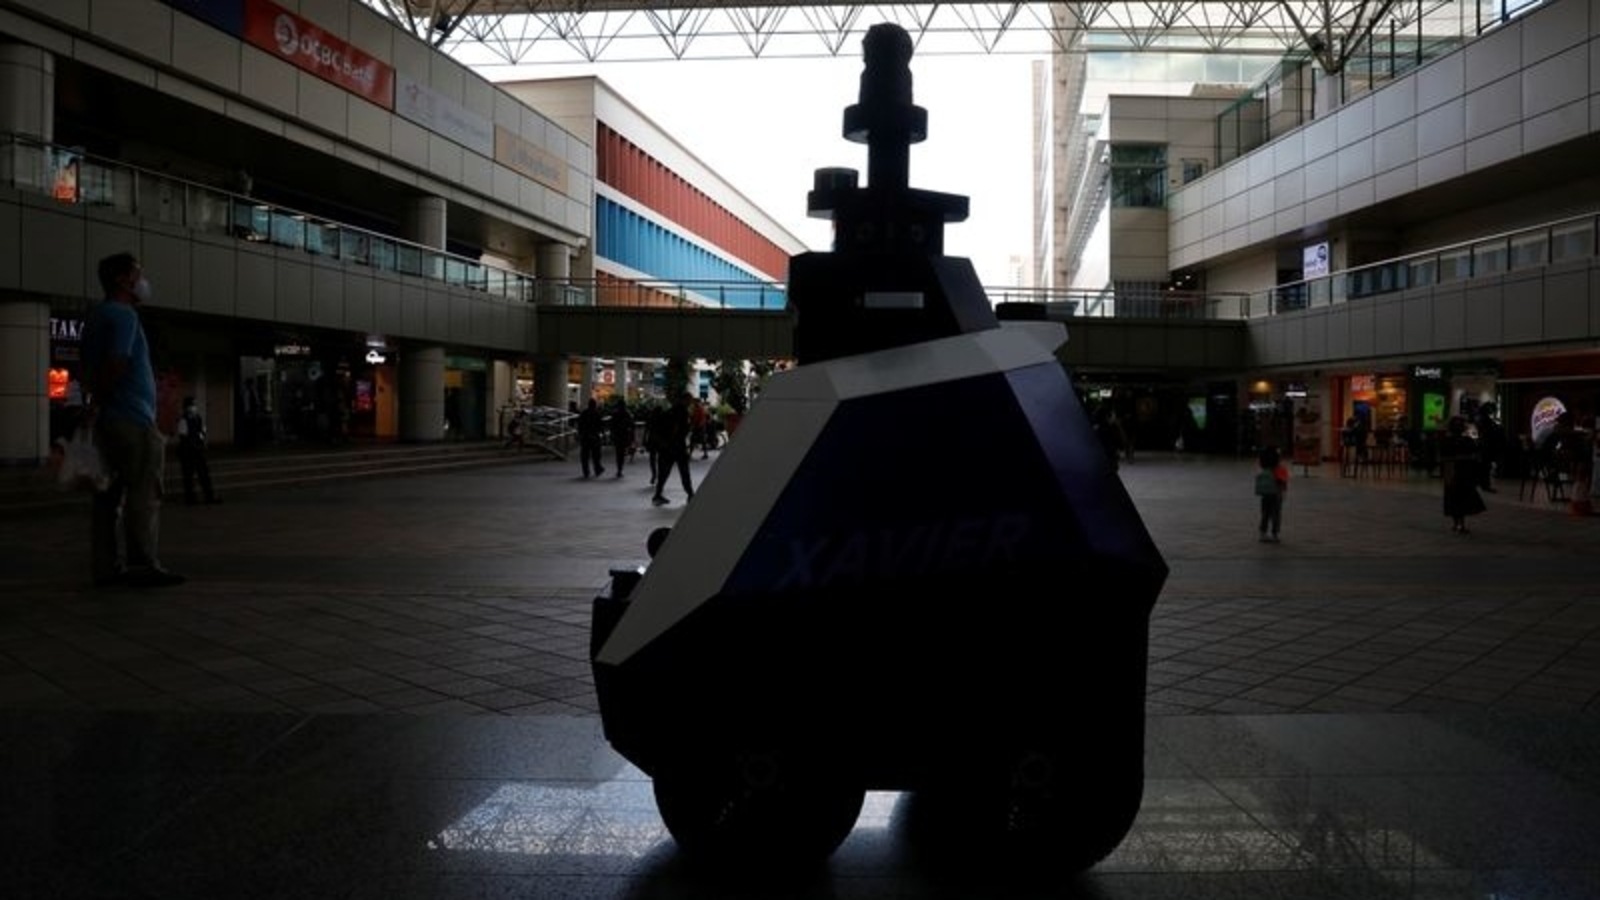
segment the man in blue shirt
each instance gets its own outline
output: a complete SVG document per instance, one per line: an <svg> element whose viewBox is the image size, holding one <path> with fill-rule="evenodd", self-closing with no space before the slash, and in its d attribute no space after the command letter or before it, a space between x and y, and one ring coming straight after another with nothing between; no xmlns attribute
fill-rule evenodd
<svg viewBox="0 0 1600 900"><path fill-rule="evenodd" d="M124 252L101 259L97 270L105 299L90 310L85 326L82 345L86 382L89 387L88 410L107 469L113 478L110 487L94 496L92 522L92 573L96 586L126 584L137 587L157 587L182 583L184 578L161 567L157 549L166 439L155 423L156 389L149 347L136 307L150 296L150 286L136 257ZM118 551L119 513L123 553Z"/></svg>

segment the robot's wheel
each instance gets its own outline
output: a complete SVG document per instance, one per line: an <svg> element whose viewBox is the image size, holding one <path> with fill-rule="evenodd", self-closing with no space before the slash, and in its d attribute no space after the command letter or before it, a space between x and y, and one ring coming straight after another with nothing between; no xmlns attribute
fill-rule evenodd
<svg viewBox="0 0 1600 900"><path fill-rule="evenodd" d="M1139 809L1142 793L1142 771L1123 772L1113 766L1099 766L1055 754L1023 753L996 767L990 777L977 776L929 786L913 794L907 820L910 837L922 855L936 864L958 864L961 857L976 855L992 864L998 859L1011 871L1045 870L1056 874L1087 870L1110 854L1125 838Z"/></svg>
<svg viewBox="0 0 1600 900"><path fill-rule="evenodd" d="M743 865L806 864L823 860L843 842L854 826L865 797L863 788L832 781L819 771L809 771L770 754L746 754L715 764L700 763L665 767L653 777L655 799L664 823L686 856L701 860Z"/></svg>

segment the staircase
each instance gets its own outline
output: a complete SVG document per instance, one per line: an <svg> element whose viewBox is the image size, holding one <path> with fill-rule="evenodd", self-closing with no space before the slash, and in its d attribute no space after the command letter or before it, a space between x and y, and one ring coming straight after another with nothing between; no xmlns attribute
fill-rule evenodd
<svg viewBox="0 0 1600 900"><path fill-rule="evenodd" d="M530 440L523 449L507 449L498 440L423 444L355 443L337 447L277 447L239 451L216 447L208 458L214 492L222 499L250 491L281 489L330 481L437 473L470 468L563 459L567 456L560 443ZM0 518L14 518L64 510L81 510L88 502L88 493L61 490L56 484L54 467L42 466L23 469L0 469ZM183 502L181 467L170 449L164 466L166 502Z"/></svg>

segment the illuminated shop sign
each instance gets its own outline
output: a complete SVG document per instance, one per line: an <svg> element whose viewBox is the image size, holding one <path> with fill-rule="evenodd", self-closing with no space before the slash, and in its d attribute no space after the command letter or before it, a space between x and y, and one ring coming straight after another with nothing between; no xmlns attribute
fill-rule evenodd
<svg viewBox="0 0 1600 900"><path fill-rule="evenodd" d="M1285 384L1284 395L1287 398L1301 399L1308 396L1308 389L1306 384L1297 382L1290 382Z"/></svg>
<svg viewBox="0 0 1600 900"><path fill-rule="evenodd" d="M387 361L387 357L383 353L376 349L370 349L365 356L365 360L368 364L377 365L383 364Z"/></svg>
<svg viewBox="0 0 1600 900"><path fill-rule="evenodd" d="M341 87L386 109L393 109L394 69L296 14L284 9L269 0L246 0L244 40L301 69Z"/></svg>
<svg viewBox="0 0 1600 900"><path fill-rule="evenodd" d="M1438 365L1417 365L1412 368L1411 377L1415 379L1424 380L1444 380L1446 376L1443 367Z"/></svg>
<svg viewBox="0 0 1600 900"><path fill-rule="evenodd" d="M1564 403L1556 397L1548 396L1541 399L1535 404L1530 419L1532 441L1535 446L1542 444L1553 430L1560 415L1566 411Z"/></svg>
<svg viewBox="0 0 1600 900"><path fill-rule="evenodd" d="M50 340L55 341L63 341L76 342L81 341L83 325L83 321L78 319L70 319L50 317Z"/></svg>
<svg viewBox="0 0 1600 900"><path fill-rule="evenodd" d="M274 355L280 357L299 357L310 356L312 352L311 348L307 345L295 343L288 343L274 346Z"/></svg>

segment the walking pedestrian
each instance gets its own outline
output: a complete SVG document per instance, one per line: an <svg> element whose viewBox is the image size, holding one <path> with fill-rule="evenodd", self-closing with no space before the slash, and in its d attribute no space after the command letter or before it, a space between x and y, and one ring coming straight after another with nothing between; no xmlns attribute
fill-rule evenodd
<svg viewBox="0 0 1600 900"><path fill-rule="evenodd" d="M623 478L625 462L631 457L633 450L635 422L624 398L619 394L613 397L612 409L607 421L614 453L615 478Z"/></svg>
<svg viewBox="0 0 1600 900"><path fill-rule="evenodd" d="M158 553L159 520L166 439L155 423L156 387L148 342L137 308L151 296L151 286L137 257L124 251L101 259L96 270L105 298L89 311L83 334L82 356L89 392L85 414L92 422L111 483L93 497L91 525L91 574L96 587L125 584L136 587L158 587L180 584L186 579L162 566Z"/></svg>
<svg viewBox="0 0 1600 900"><path fill-rule="evenodd" d="M660 506L671 502L665 495L665 487L674 468L679 472L687 500L693 500L694 488L689 470L690 454L689 445L691 426L689 407L690 399L689 394L683 394L674 400L666 414L662 431L659 438L657 479L652 504Z"/></svg>
<svg viewBox="0 0 1600 900"><path fill-rule="evenodd" d="M1475 443L1466 433L1466 420L1458 414L1447 422L1445 437L1440 441L1439 454L1443 487L1443 513L1452 520L1452 532L1465 535L1470 533L1465 520L1486 510L1486 505L1478 491L1478 449Z"/></svg>
<svg viewBox="0 0 1600 900"><path fill-rule="evenodd" d="M604 422L595 399L591 397L582 411L578 415L576 425L583 479L601 475L605 472L602 460L602 453L604 437Z"/></svg>

